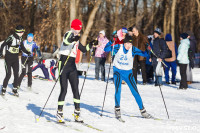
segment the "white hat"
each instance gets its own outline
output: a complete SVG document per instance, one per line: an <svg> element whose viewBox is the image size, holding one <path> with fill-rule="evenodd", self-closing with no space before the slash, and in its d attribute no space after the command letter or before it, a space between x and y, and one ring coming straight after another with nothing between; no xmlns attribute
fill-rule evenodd
<svg viewBox="0 0 200 133"><path fill-rule="evenodd" d="M105 31L103 30L99 32L99 34L103 34L105 37Z"/></svg>

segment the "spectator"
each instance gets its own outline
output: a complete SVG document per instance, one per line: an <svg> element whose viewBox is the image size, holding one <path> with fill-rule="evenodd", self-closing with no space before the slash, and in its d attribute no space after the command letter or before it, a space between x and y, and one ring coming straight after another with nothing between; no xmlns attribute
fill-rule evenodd
<svg viewBox="0 0 200 133"><path fill-rule="evenodd" d="M145 85L147 83L146 70L146 57L141 56L137 55L135 55L133 65L133 74L136 82L137 84L137 74L139 65L140 65L142 73L143 84ZM146 36L145 36L139 31L137 26L133 26L133 30L132 28L133 34L133 46L138 48L139 49L143 51L145 51L147 46L149 43L149 42Z"/></svg>
<svg viewBox="0 0 200 133"><path fill-rule="evenodd" d="M105 65L106 57L108 53L104 51L104 49L105 45L110 41L105 37L105 33L103 29L102 31L99 32L98 41L98 45L94 46L95 48L96 46L95 57L95 79L98 80L99 80L99 70L101 70L101 81L105 81Z"/></svg>
<svg viewBox="0 0 200 133"><path fill-rule="evenodd" d="M152 55L152 62L155 75L155 86L157 86L162 85L162 76L158 76L155 72L156 68L158 64L158 62L162 62L164 60L167 50L167 45L164 39L160 39L161 31L159 28L156 28L154 32L154 38L155 38L153 42L153 49L152 49L155 54L156 55ZM150 60L151 62L151 59Z"/></svg>
<svg viewBox="0 0 200 133"><path fill-rule="evenodd" d="M193 66L194 68L194 64L193 60L195 56L195 51L197 42L195 37L193 33L190 31L188 31L187 34L188 34L188 38L190 42L190 46L191 56L192 59L190 59L190 62L188 66L187 67L186 73L187 75L187 84L191 84L193 80L192 71Z"/></svg>
<svg viewBox="0 0 200 133"><path fill-rule="evenodd" d="M178 89L187 89L188 87L187 81L187 77L186 72L187 66L189 63L188 54L188 50L190 46L190 42L188 38L187 39L188 35L187 33L182 33L180 36L180 44L178 48L178 54L177 59L180 65L180 72L181 78L180 85Z"/></svg>
<svg viewBox="0 0 200 133"><path fill-rule="evenodd" d="M165 72L165 79L167 84L170 84L169 79L169 71L171 67L172 74L172 78L171 82L172 84L176 84L176 79L177 65L176 61L177 53L177 47L175 43L175 42L172 41L172 37L171 34L166 34L165 39L166 43L171 51L172 51L172 56L171 58L167 58L165 59L165 63L167 66L167 68L166 66L164 70Z"/></svg>

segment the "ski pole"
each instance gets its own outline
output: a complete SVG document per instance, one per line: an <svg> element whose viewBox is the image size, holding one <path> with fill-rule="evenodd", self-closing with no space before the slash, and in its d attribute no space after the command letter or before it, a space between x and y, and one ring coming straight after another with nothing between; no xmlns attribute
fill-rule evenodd
<svg viewBox="0 0 200 133"><path fill-rule="evenodd" d="M41 116L48 101L55 87L57 82L59 79L59 77L58 77L49 95L45 103L39 116L36 120L38 123L40 116ZM63 67L61 70L59 75L61 75L63 71L65 66L67 63L71 53L74 46L74 44L68 55Z"/></svg>
<svg viewBox="0 0 200 133"><path fill-rule="evenodd" d="M149 45L148 48L153 55L156 56L157 59L158 57L153 51L150 47ZM165 67L169 67L162 61L161 61Z"/></svg>
<svg viewBox="0 0 200 133"><path fill-rule="evenodd" d="M103 110L105 102L106 95L107 91L108 83L110 71L112 62L112 58L114 49L115 41L113 44L113 48L111 54L111 61L110 62L108 76L106 86L104 97L102 109L101 115L99 116L103 116Z"/></svg>
<svg viewBox="0 0 200 133"><path fill-rule="evenodd" d="M80 98L83 90L83 89L86 78L88 70L89 70L90 64L93 54L93 53L92 51L88 65L88 67L86 71L83 83L82 88L80 94Z"/></svg>
<svg viewBox="0 0 200 133"><path fill-rule="evenodd" d="M166 111L166 112L169 120L169 116L168 112L164 98L161 88L160 83L159 86L162 97ZM157 80L158 82L158 78L157 76Z"/></svg>

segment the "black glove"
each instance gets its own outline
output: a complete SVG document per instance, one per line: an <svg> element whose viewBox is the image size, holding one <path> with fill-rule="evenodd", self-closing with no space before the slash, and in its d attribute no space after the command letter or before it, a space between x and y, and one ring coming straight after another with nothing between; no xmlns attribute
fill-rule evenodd
<svg viewBox="0 0 200 133"><path fill-rule="evenodd" d="M78 41L80 38L80 36L74 36L73 39L73 41Z"/></svg>
<svg viewBox="0 0 200 133"><path fill-rule="evenodd" d="M98 40L94 40L89 43L90 49L94 44L95 46L98 45Z"/></svg>
<svg viewBox="0 0 200 133"><path fill-rule="evenodd" d="M26 53L29 55L27 56L31 56L31 52Z"/></svg>

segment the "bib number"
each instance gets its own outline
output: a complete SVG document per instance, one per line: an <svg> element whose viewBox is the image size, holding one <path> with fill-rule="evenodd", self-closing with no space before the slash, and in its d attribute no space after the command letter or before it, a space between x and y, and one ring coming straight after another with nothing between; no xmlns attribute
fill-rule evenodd
<svg viewBox="0 0 200 133"><path fill-rule="evenodd" d="M14 54L19 53L19 48L11 47L10 47L8 51L9 51L9 52Z"/></svg>

